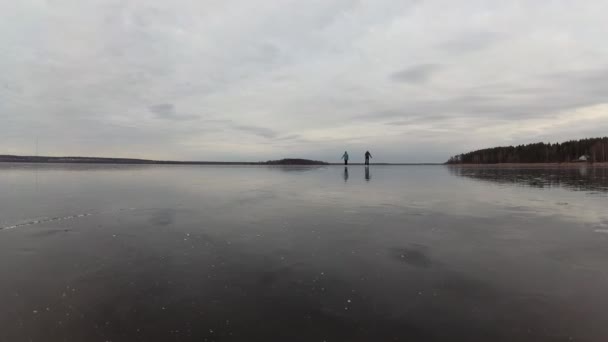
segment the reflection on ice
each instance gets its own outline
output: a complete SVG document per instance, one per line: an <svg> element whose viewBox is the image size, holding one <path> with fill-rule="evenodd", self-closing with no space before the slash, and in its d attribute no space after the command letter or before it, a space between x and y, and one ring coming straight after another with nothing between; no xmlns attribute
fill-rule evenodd
<svg viewBox="0 0 608 342"><path fill-rule="evenodd" d="M608 192L608 167L579 166L577 167L548 167L522 168L503 166L492 166L482 167L474 166L470 167L466 166L450 166L449 169L451 174L478 180L493 182L501 184L514 184L537 188L562 187L568 189L579 191L591 191Z"/></svg>

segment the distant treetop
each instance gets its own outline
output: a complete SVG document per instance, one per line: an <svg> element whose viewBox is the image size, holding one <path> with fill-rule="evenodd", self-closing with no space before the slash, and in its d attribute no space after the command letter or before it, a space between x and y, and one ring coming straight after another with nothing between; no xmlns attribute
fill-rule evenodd
<svg viewBox="0 0 608 342"><path fill-rule="evenodd" d="M304 159L290 158L286 158L288 159L274 160L268 161L263 163L263 164L272 165L328 165L328 163L327 162L312 160Z"/></svg>
<svg viewBox="0 0 608 342"><path fill-rule="evenodd" d="M537 143L525 145L488 148L458 155L451 157L446 164L487 164L510 163L556 163L586 161L593 162L608 162L608 137L601 138L593 138L569 141L561 143Z"/></svg>

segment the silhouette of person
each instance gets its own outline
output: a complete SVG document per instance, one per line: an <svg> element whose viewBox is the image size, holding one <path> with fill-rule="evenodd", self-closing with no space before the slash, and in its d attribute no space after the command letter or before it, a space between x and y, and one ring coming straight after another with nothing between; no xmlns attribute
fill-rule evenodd
<svg viewBox="0 0 608 342"><path fill-rule="evenodd" d="M370 173L369 166L366 166L365 169L365 180L369 182L371 179Z"/></svg>
<svg viewBox="0 0 608 342"><path fill-rule="evenodd" d="M365 165L369 165L369 159L372 158L371 153L368 151L366 151L365 154Z"/></svg>
<svg viewBox="0 0 608 342"><path fill-rule="evenodd" d="M349 177L348 169L346 166L344 169L344 181L347 182Z"/></svg>
<svg viewBox="0 0 608 342"><path fill-rule="evenodd" d="M341 159L344 159L344 165L348 165L349 156L347 152L348 151L345 151Z"/></svg>

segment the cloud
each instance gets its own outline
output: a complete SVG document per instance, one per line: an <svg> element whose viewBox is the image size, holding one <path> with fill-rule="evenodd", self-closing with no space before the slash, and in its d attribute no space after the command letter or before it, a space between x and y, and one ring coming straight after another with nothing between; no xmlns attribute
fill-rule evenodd
<svg viewBox="0 0 608 342"><path fill-rule="evenodd" d="M428 82L434 74L439 70L440 66L435 64L421 64L409 67L391 74L391 79L396 82L411 83L415 84Z"/></svg>
<svg viewBox="0 0 608 342"><path fill-rule="evenodd" d="M450 53L465 53L476 52L490 47L498 43L503 39L504 35L496 32L479 31L477 32L467 32L457 36L444 42L439 43L437 46L441 49L443 49Z"/></svg>
<svg viewBox="0 0 608 342"><path fill-rule="evenodd" d="M282 140L284 141L291 140L297 140L302 138L301 135L297 134L291 134L289 135L283 136L279 138L275 139L280 141Z"/></svg>
<svg viewBox="0 0 608 342"><path fill-rule="evenodd" d="M160 119L181 121L182 120L194 120L199 117L192 115L180 115L176 114L175 110L175 106L173 104L165 103L160 104L154 105L149 107L150 112L156 115L156 117Z"/></svg>
<svg viewBox="0 0 608 342"><path fill-rule="evenodd" d="M155 113L156 114L161 117L165 117L170 116L168 117L175 115L175 111L174 106L173 104L162 103L164 104L160 104L154 105L149 107L151 112Z"/></svg>
<svg viewBox="0 0 608 342"><path fill-rule="evenodd" d="M231 126L233 129L252 134L265 138L275 138L280 135L279 134L279 133L269 128L264 127L260 127L248 125L233 124Z"/></svg>

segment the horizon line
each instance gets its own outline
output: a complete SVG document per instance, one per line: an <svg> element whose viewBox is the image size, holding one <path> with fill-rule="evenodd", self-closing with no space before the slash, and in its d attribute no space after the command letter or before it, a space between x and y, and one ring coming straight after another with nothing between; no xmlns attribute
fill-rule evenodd
<svg viewBox="0 0 608 342"><path fill-rule="evenodd" d="M231 161L177 160L146 159L142 158L116 157L73 156L43 156L0 154L0 162L45 163L68 163L72 162L77 163L134 164L181 164L185 165L208 164L243 165L256 165L285 160L302 160L320 163L318 165L344 165L340 162L330 162L318 160L314 160L305 158L285 158L261 161ZM433 162L379 162L372 164L377 165L442 165L445 163ZM365 165L362 161L361 163L349 163L349 165ZM12 158L16 160L9 160Z"/></svg>

